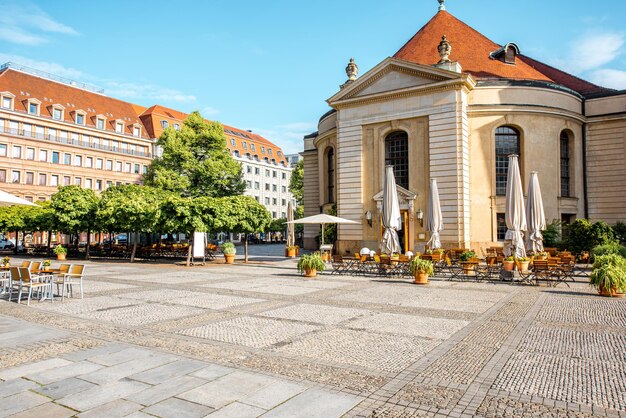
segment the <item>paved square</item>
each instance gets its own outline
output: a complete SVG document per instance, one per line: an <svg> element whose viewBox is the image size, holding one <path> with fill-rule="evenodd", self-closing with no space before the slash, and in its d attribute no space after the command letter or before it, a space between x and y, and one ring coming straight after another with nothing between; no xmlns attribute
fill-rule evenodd
<svg viewBox="0 0 626 418"><path fill-rule="evenodd" d="M165 289L160 291L159 290L145 291L136 293L126 294L121 297L125 298L134 299L145 301L155 301L197 307L219 310L263 301L263 299L259 299L242 297L219 295L209 293L181 290Z"/></svg>
<svg viewBox="0 0 626 418"><path fill-rule="evenodd" d="M346 326L353 329L361 329L374 332L406 335L445 340L461 329L468 325L469 321L445 319L422 316L404 315L385 313L381 313L370 317L362 318L349 322Z"/></svg>
<svg viewBox="0 0 626 418"><path fill-rule="evenodd" d="M297 321L310 322L329 325L334 325L352 319L371 315L374 313L366 310L358 309L340 308L321 305L301 304L300 304L263 312L259 314L263 316L293 320Z"/></svg>

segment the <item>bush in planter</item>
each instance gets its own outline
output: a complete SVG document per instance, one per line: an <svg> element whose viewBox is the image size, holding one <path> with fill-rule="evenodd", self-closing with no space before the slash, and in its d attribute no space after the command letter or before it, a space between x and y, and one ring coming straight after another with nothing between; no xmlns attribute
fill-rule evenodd
<svg viewBox="0 0 626 418"><path fill-rule="evenodd" d="M236 248L234 244L230 242L226 242L221 245L221 250L224 255L235 255L236 253Z"/></svg>
<svg viewBox="0 0 626 418"><path fill-rule="evenodd" d="M613 294L617 292L626 292L626 259L616 254L609 254L607 255L600 255L596 257L593 266L593 271L590 276L590 285L598 290L602 294Z"/></svg>
<svg viewBox="0 0 626 418"><path fill-rule="evenodd" d="M56 245L53 250L54 254L59 255L66 255L67 253L67 249L61 245Z"/></svg>
<svg viewBox="0 0 626 418"><path fill-rule="evenodd" d="M408 266L409 270L412 274L420 273L424 273L430 275L432 275L434 271L433 263L428 260L424 260L418 257L415 257L410 261Z"/></svg>
<svg viewBox="0 0 626 418"><path fill-rule="evenodd" d="M316 252L315 253L302 255L297 264L298 272L303 273L309 270L324 271L326 266L324 262L321 257L320 253Z"/></svg>
<svg viewBox="0 0 626 418"><path fill-rule="evenodd" d="M596 246L592 249L591 253L594 257L611 254L616 254L626 258L626 247L622 245L619 242L616 241Z"/></svg>
<svg viewBox="0 0 626 418"><path fill-rule="evenodd" d="M471 251L466 251L462 252L459 256L459 259L462 261L468 261L468 260L476 258L476 254L475 252L470 250Z"/></svg>

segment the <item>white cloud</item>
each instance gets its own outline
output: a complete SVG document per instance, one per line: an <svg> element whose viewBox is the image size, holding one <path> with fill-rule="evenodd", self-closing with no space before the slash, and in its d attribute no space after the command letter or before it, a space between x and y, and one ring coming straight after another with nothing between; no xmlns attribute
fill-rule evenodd
<svg viewBox="0 0 626 418"><path fill-rule="evenodd" d="M209 117L214 116L220 113L220 110L216 108L210 106L206 106L200 110L200 114L204 117L206 118Z"/></svg>
<svg viewBox="0 0 626 418"><path fill-rule="evenodd" d="M18 2L8 0L6 1L0 1L0 39L13 43L28 45L38 45L48 42L47 34L78 35L77 31L69 26L57 21L52 18L37 6L29 2L22 1Z"/></svg>
<svg viewBox="0 0 626 418"><path fill-rule="evenodd" d="M69 68L59 64L50 62L31 59L23 56L10 54L0 53L0 63L11 62L18 65L22 65L28 67L58 76L76 80L83 77L83 74L78 70L71 68Z"/></svg>
<svg viewBox="0 0 626 418"><path fill-rule="evenodd" d="M144 100L154 100L164 102L172 102L185 103L194 102L197 98L193 95L186 94L178 90L151 84L142 84L126 82L104 81L105 93L109 96L133 100L141 99Z"/></svg>
<svg viewBox="0 0 626 418"><path fill-rule="evenodd" d="M619 56L625 43L625 34L618 32L600 32L596 33L588 33L570 43L569 50L565 58L555 60L558 67L563 68L571 73L578 74L599 68L611 62Z"/></svg>
<svg viewBox="0 0 626 418"><path fill-rule="evenodd" d="M290 154L302 152L303 148L303 137L316 129L314 124L309 122L293 122L279 125L269 128L256 128L252 131L264 137L270 141L281 147L286 154Z"/></svg>
<svg viewBox="0 0 626 418"><path fill-rule="evenodd" d="M626 89L626 71L610 69L601 69L589 73L590 81L601 86L617 89L619 90Z"/></svg>

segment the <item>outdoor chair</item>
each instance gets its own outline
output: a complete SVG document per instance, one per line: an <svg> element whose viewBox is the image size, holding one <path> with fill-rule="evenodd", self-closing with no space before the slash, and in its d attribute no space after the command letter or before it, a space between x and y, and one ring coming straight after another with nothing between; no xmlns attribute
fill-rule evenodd
<svg viewBox="0 0 626 418"><path fill-rule="evenodd" d="M463 268L460 264L452 262L452 260L447 256L446 255L445 261L447 266L447 270L449 274L449 280L462 279L464 272Z"/></svg>
<svg viewBox="0 0 626 418"><path fill-rule="evenodd" d="M85 269L85 265L81 264L72 264L70 268L69 273L65 273L61 274L58 280L61 285L61 291L62 301L64 301L65 292L66 288L69 292L69 296L73 298L73 285L79 285L80 289L81 299L83 298L83 278Z"/></svg>
<svg viewBox="0 0 626 418"><path fill-rule="evenodd" d="M551 286L554 278L553 270L550 266L547 260L535 260L533 266L533 273L535 277L535 281L538 285L539 280L545 280L547 284Z"/></svg>
<svg viewBox="0 0 626 418"><path fill-rule="evenodd" d="M32 277L37 277L39 273L42 263L41 261L36 261L32 262L29 268Z"/></svg>
<svg viewBox="0 0 626 418"><path fill-rule="evenodd" d="M336 254L332 256L332 260L331 262L333 269L331 273L331 275L340 274L342 274L346 272L348 266L348 262L344 261L341 255Z"/></svg>
<svg viewBox="0 0 626 418"><path fill-rule="evenodd" d="M516 260L515 263L520 279L518 282L524 284L528 284L532 285L536 284L534 272L532 270L528 270L524 271L522 268L522 265L520 261Z"/></svg>
<svg viewBox="0 0 626 418"><path fill-rule="evenodd" d="M21 289L21 279L20 274L19 267L10 267L9 276L10 279L9 284L9 301L11 301L13 292L13 290L15 290L19 292Z"/></svg>
<svg viewBox="0 0 626 418"><path fill-rule="evenodd" d="M2 287L2 293L5 293L9 288L11 281L10 271L3 271L1 272L0 273L0 284Z"/></svg>
<svg viewBox="0 0 626 418"><path fill-rule="evenodd" d="M30 261L23 261L20 267L30 268L30 266L32 262Z"/></svg>
<svg viewBox="0 0 626 418"><path fill-rule="evenodd" d="M19 267L19 273L21 281L20 288L18 295L18 304L21 303L22 292L26 287L28 290L28 294L27 305L29 305L32 297L33 289L37 290L38 293L43 291L47 288L50 293L50 298L52 293L51 282L49 281L45 281L45 279L52 279L51 275L46 276L38 275L38 281L33 280L33 277L29 269L24 267Z"/></svg>

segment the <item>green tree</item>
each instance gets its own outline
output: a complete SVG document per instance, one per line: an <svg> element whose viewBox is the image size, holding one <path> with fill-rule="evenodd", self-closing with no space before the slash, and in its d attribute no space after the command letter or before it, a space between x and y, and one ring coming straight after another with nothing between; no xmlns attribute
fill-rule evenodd
<svg viewBox="0 0 626 418"><path fill-rule="evenodd" d="M163 154L153 160L144 178L145 184L154 187L174 192L186 197L195 197L199 196L218 197L242 194L245 189L245 185L242 175L241 165L232 158L227 149L223 126L216 122L206 122L198 112L192 112L184 122L181 130L177 131L171 127L166 129L157 141L157 145L163 148Z"/></svg>
<svg viewBox="0 0 626 418"><path fill-rule="evenodd" d="M17 254L18 250L19 236L19 232L24 230L26 226L26 214L30 211L30 207L27 208L22 206L5 206L0 208L0 231L7 232L15 232L16 236L16 240L14 249L14 253Z"/></svg>
<svg viewBox="0 0 626 418"><path fill-rule="evenodd" d="M292 171L290 180L289 189L293 196L299 206L303 205L304 183L304 175L303 160L300 160L296 166Z"/></svg>
<svg viewBox="0 0 626 418"><path fill-rule="evenodd" d="M569 250L575 254L580 254L585 251L591 251L594 247L612 242L615 238L611 227L603 221L599 221L592 223L586 219L576 219L572 224L565 226L567 239L566 243Z"/></svg>
<svg viewBox="0 0 626 418"><path fill-rule="evenodd" d="M87 231L87 244L85 258L89 259L90 236L91 232L96 226L96 214L98 206L98 198L93 190L89 189L84 189L79 186L65 186L59 188L58 192L52 195L50 208L54 211L55 225L62 231L71 234L78 234L83 231Z"/></svg>
<svg viewBox="0 0 626 418"><path fill-rule="evenodd" d="M132 184L110 187L102 194L97 213L98 224L105 230L112 232L126 231L135 233L131 255L130 262L134 262L140 232L154 232L157 228L157 223L160 216L161 201L164 196L164 192L150 187Z"/></svg>

